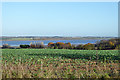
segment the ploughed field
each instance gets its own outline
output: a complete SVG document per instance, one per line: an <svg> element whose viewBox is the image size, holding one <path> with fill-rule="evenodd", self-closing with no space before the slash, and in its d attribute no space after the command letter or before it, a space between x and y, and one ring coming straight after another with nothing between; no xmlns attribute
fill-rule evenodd
<svg viewBox="0 0 120 80"><path fill-rule="evenodd" d="M118 77L120 78L119 72L120 70L119 66L120 64L118 60L119 60L119 54L118 50L78 50L60 49L2 49L2 78L87 78L118 78Z"/></svg>

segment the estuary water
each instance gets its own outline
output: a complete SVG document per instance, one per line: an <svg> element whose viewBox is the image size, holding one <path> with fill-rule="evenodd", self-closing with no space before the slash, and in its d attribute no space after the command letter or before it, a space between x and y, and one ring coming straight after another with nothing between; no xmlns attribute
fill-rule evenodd
<svg viewBox="0 0 120 80"><path fill-rule="evenodd" d="M11 46L18 46L22 44L28 44L28 46L31 42L34 43L39 42L43 42L44 44L45 45L46 45L50 42L56 43L57 42L61 42L66 43L70 42L70 43L75 45L82 44L93 43L95 43L101 40L99 39L95 40L91 39L93 40L40 40L26 41L0 41L0 46L4 45L2 44L7 44Z"/></svg>

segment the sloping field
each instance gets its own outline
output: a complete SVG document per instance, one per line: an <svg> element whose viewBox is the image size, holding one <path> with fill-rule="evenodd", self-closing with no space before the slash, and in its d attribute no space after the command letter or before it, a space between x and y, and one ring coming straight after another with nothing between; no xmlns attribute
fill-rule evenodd
<svg viewBox="0 0 120 80"><path fill-rule="evenodd" d="M87 78L85 77L92 78L108 78L119 77L119 61L118 63L119 58L119 54L118 50L75 50L57 49L2 49L2 61L3 73L2 77L5 78L45 78Z"/></svg>

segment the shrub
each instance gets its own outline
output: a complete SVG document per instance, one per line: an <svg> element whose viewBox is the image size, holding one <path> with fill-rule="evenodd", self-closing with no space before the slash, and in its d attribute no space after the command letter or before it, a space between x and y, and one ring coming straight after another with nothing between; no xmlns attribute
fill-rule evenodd
<svg viewBox="0 0 120 80"><path fill-rule="evenodd" d="M65 43L63 47L65 49L72 49L71 44L72 43L67 42L69 43Z"/></svg>
<svg viewBox="0 0 120 80"><path fill-rule="evenodd" d="M31 46L29 45L20 45L20 48L29 48Z"/></svg>
<svg viewBox="0 0 120 80"><path fill-rule="evenodd" d="M48 43L48 47L51 48L55 47L54 46L54 44L55 43L52 42Z"/></svg>
<svg viewBox="0 0 120 80"><path fill-rule="evenodd" d="M71 43L69 42L65 44L69 44L67 45L71 46Z"/></svg>
<svg viewBox="0 0 120 80"><path fill-rule="evenodd" d="M71 45L71 49L76 49L76 46L75 45Z"/></svg>
<svg viewBox="0 0 120 80"><path fill-rule="evenodd" d="M120 45L116 45L115 49L120 50Z"/></svg>
<svg viewBox="0 0 120 80"><path fill-rule="evenodd" d="M79 44L81 45L77 45L75 49L83 49L83 45Z"/></svg>
<svg viewBox="0 0 120 80"><path fill-rule="evenodd" d="M33 44L30 45L31 48L35 48L35 45Z"/></svg>
<svg viewBox="0 0 120 80"><path fill-rule="evenodd" d="M11 46L7 44L3 44L2 48L9 48Z"/></svg>
<svg viewBox="0 0 120 80"><path fill-rule="evenodd" d="M62 45L63 45L65 44L61 42L57 42L56 44L57 46Z"/></svg>
<svg viewBox="0 0 120 80"><path fill-rule="evenodd" d="M63 49L64 47L64 43L60 42L58 42L55 44L58 48L59 49Z"/></svg>
<svg viewBox="0 0 120 80"><path fill-rule="evenodd" d="M104 40L100 41L97 45L97 48L100 50L106 50L111 49L115 49L115 45L116 46L111 40L106 41L108 40Z"/></svg>
<svg viewBox="0 0 120 80"><path fill-rule="evenodd" d="M58 46L56 45L55 44L54 49L58 49Z"/></svg>
<svg viewBox="0 0 120 80"><path fill-rule="evenodd" d="M30 42L30 47L33 48L44 48L45 47L43 42L39 43L40 42L37 42L33 44L31 43Z"/></svg>
<svg viewBox="0 0 120 80"><path fill-rule="evenodd" d="M112 46L114 46L114 43L110 41L109 40L109 45Z"/></svg>
<svg viewBox="0 0 120 80"><path fill-rule="evenodd" d="M57 49L71 49L72 47L71 48L71 43L64 43L60 42L54 43L50 42L49 44L48 42L48 47L54 49L52 48Z"/></svg>
<svg viewBox="0 0 120 80"><path fill-rule="evenodd" d="M94 50L95 49L95 45L90 43L83 45L83 49L88 50Z"/></svg>

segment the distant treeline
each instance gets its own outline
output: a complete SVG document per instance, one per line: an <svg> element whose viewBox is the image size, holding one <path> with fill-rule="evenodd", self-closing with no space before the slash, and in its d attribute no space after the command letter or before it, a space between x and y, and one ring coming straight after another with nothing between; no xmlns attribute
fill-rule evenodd
<svg viewBox="0 0 120 80"><path fill-rule="evenodd" d="M7 41L13 41L17 40L15 41L24 40L82 40L95 39L106 39L117 38L115 37L96 37L98 36L94 37L90 36L82 37L70 37L56 36L50 36L52 37L48 36L16 36L18 37L14 36L9 37L11 36L0 36L0 40Z"/></svg>
<svg viewBox="0 0 120 80"><path fill-rule="evenodd" d="M54 49L71 49L86 50L104 50L119 49L120 47L120 39L117 39L116 37L116 39L102 40L94 44L88 43L83 45L83 44L76 45L72 45L72 44L68 42L69 43L65 43L59 42L55 43L51 42L47 44L49 45L44 45L43 42L39 43L30 43L30 45L21 45L18 47L16 48L42 48L47 49L45 48ZM11 47L7 44L5 44L1 47L4 48L13 48L15 47Z"/></svg>

